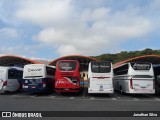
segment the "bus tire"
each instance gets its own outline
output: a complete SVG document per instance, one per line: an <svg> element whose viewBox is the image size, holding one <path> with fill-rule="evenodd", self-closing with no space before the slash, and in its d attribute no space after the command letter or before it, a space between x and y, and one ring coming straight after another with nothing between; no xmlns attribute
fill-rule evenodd
<svg viewBox="0 0 160 120"><path fill-rule="evenodd" d="M118 87L120 88L120 93L123 93L122 88L122 86Z"/></svg>
<svg viewBox="0 0 160 120"><path fill-rule="evenodd" d="M156 87L155 92L156 95L160 95L160 91L158 87Z"/></svg>

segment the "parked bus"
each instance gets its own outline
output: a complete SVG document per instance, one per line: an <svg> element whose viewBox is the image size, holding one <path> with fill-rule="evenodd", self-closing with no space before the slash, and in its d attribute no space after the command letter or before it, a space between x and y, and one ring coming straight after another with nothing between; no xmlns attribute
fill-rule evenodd
<svg viewBox="0 0 160 120"><path fill-rule="evenodd" d="M133 62L129 63L126 63L117 67L115 67L113 71L114 71L114 79L113 81L114 85L114 89L119 91L121 92L135 94L154 94L155 92L155 86L154 75L153 68L151 63L140 63Z"/></svg>
<svg viewBox="0 0 160 120"><path fill-rule="evenodd" d="M88 93L113 93L113 72L112 63L110 62L97 62L93 61L89 63L88 74Z"/></svg>
<svg viewBox="0 0 160 120"><path fill-rule="evenodd" d="M156 87L155 85L156 93L156 94L160 95L160 75L158 75L159 76L156 76L155 83Z"/></svg>
<svg viewBox="0 0 160 120"><path fill-rule="evenodd" d="M23 91L27 93L42 93L53 92L54 90L53 86L54 88L55 76L55 72L56 70L54 66L51 66L43 64L28 64L30 65L26 65L24 66L23 79Z"/></svg>
<svg viewBox="0 0 160 120"><path fill-rule="evenodd" d="M58 92L80 92L80 71L79 73L80 66L78 61L74 60L59 60L56 65L56 72L55 91Z"/></svg>
<svg viewBox="0 0 160 120"><path fill-rule="evenodd" d="M0 66L0 93L13 92L20 90L22 86L21 85L23 73L23 68L15 67L6 67Z"/></svg>
<svg viewBox="0 0 160 120"><path fill-rule="evenodd" d="M155 93L160 95L160 65L158 63L157 65L153 65L154 72L155 80Z"/></svg>

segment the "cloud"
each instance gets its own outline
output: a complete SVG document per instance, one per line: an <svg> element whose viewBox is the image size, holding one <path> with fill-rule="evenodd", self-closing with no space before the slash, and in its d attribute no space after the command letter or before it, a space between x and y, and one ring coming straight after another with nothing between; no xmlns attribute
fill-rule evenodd
<svg viewBox="0 0 160 120"><path fill-rule="evenodd" d="M2 40L4 40L17 39L19 36L19 34L17 30L13 28L1 28L0 31L0 36Z"/></svg>
<svg viewBox="0 0 160 120"><path fill-rule="evenodd" d="M149 4L149 8L150 10L148 11L155 12L157 11L157 13L160 9L159 5L160 7L160 1L158 0L154 0L150 3L152 4Z"/></svg>
<svg viewBox="0 0 160 120"><path fill-rule="evenodd" d="M12 47L1 46L0 49L0 53L3 54L8 54L13 53L14 48Z"/></svg>
<svg viewBox="0 0 160 120"><path fill-rule="evenodd" d="M26 1L22 1L21 4L22 9L18 10L15 14L16 17L22 20L29 21L33 23L41 26L48 26L53 24L53 25L59 22L63 23L65 21L69 18L72 11L69 9L71 9L70 4L70 0L49 0L45 1L43 0L39 0L38 2L35 0L28 0Z"/></svg>
<svg viewBox="0 0 160 120"><path fill-rule="evenodd" d="M23 27L22 24L29 23L26 25L33 25L33 27L38 27L37 33L33 33L32 36L26 37L32 39L41 44L43 44L55 49L56 52L60 55L76 54L91 55L96 55L101 54L108 51L114 51L115 48L119 50L119 46L127 41L136 40L142 40L141 37L145 42L145 38L155 31L160 28L159 23L160 17L158 17L159 13L155 11L159 11L158 4L160 3L159 0L155 0L143 3L143 7L138 0L134 4L134 0L132 2L128 2L125 0L122 2L117 2L117 0L109 1L111 0L95 0L89 1L75 0L37 0L18 0L16 6L11 15L15 19L11 19L22 23L20 27ZM157 18L158 20L153 19Z"/></svg>
<svg viewBox="0 0 160 120"><path fill-rule="evenodd" d="M29 56L33 55L34 56L38 50L38 49L42 48L41 47L37 45L35 46L36 45L31 45L29 46L20 44L14 45L15 46L9 45L7 46L2 44L0 48L0 54L9 54L18 55L25 56Z"/></svg>
<svg viewBox="0 0 160 120"><path fill-rule="evenodd" d="M66 55L73 54L71 55L76 54L82 54L82 51L77 50L73 45L60 45L58 48L57 52L61 55Z"/></svg>
<svg viewBox="0 0 160 120"><path fill-rule="evenodd" d="M49 44L55 47L57 47L57 51L60 55L75 54L93 55L102 53L105 49L110 49L114 48L114 46L119 44L129 39L138 38L145 36L151 31L152 31L152 25L150 21L144 17L143 16L139 16L132 8L127 8L127 11L118 11L113 14L112 9L103 7L99 8L92 10L88 8L83 10L79 12L72 10L75 14L70 18L70 22L68 23L62 28L61 25L52 26L50 27L46 26L38 35L34 36L34 40L35 39L46 44Z"/></svg>

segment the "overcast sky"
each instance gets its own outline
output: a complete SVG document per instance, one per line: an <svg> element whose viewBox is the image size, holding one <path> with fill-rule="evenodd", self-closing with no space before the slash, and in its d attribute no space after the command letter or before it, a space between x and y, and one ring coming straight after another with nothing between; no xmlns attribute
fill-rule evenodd
<svg viewBox="0 0 160 120"><path fill-rule="evenodd" d="M78 54L90 56L94 56L99 55L105 53L116 53L122 51L142 50L146 48L159 49L160 47L160 0L0 0L0 54L11 54L23 56L30 58L42 58L51 60L61 56L74 54Z"/></svg>

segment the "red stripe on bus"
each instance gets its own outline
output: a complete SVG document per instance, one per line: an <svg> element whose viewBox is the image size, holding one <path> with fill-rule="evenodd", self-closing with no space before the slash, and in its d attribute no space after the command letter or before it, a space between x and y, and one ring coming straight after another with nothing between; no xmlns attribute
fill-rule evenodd
<svg viewBox="0 0 160 120"><path fill-rule="evenodd" d="M93 77L91 78L96 78L100 79L111 78L109 77Z"/></svg>

